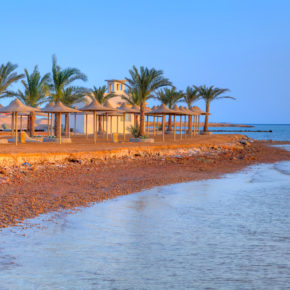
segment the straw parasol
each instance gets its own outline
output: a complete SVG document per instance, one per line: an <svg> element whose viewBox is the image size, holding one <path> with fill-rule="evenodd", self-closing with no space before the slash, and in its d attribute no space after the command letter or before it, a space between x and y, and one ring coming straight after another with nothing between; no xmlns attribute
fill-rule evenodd
<svg viewBox="0 0 290 290"><path fill-rule="evenodd" d="M178 114L175 111L168 108L167 108L165 104L161 104L158 108L151 112L153 114L162 115L162 138L164 142L165 136L164 137L165 132L165 115L173 115Z"/></svg>
<svg viewBox="0 0 290 290"><path fill-rule="evenodd" d="M96 143L96 112L102 112L114 111L114 109L106 107L102 105L95 99L93 99L90 104L80 109L81 111L86 112L93 112L93 123L94 139L94 143ZM86 135L88 131L87 128L87 114L86 116Z"/></svg>
<svg viewBox="0 0 290 290"><path fill-rule="evenodd" d="M59 139L60 145L61 143L61 114L66 113L70 114L71 113L75 113L80 112L80 111L64 105L61 101L59 101L54 105L50 106L46 106L46 107L42 109L42 112L49 113L53 113L55 114L56 126L56 137L60 138ZM69 138L70 136L70 131L69 133Z"/></svg>
<svg viewBox="0 0 290 290"><path fill-rule="evenodd" d="M12 101L8 106L0 108L0 114L1 112L6 113L12 113L12 117L11 122L12 134L14 129L15 129L16 134L15 143L17 146L18 138L18 133L17 135L18 129L18 114L21 113L29 113L39 111L39 109L28 106L22 103L19 99L16 99ZM15 123L15 127L14 125Z"/></svg>

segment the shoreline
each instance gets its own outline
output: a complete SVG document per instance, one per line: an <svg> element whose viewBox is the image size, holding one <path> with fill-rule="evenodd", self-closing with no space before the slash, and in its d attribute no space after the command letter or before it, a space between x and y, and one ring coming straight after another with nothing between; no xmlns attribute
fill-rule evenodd
<svg viewBox="0 0 290 290"><path fill-rule="evenodd" d="M239 136L232 143L208 144L201 149L200 147L166 149L162 152L140 152L107 159L78 159L72 158L61 162L47 163L36 163L31 165L15 166L4 168L0 166L0 177L7 178L7 182L0 184L0 228L17 225L26 219L32 218L44 213L83 207L119 196L137 192L159 186L173 184L182 182L218 178L225 174L236 172L250 165L261 163L272 163L284 160L290 160L290 152L283 149L269 146L276 144L281 144L281 142L275 142L255 141L251 144Z"/></svg>

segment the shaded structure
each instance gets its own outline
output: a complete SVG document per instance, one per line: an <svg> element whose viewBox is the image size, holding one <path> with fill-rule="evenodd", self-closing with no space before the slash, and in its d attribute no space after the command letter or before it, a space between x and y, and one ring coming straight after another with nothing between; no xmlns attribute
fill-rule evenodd
<svg viewBox="0 0 290 290"><path fill-rule="evenodd" d="M165 104L161 104L156 110L152 111L151 110L151 114L155 114L163 116L162 117L162 140L165 141L165 116L167 115L172 116L170 115L175 115L176 113L175 111L167 108Z"/></svg>
<svg viewBox="0 0 290 290"><path fill-rule="evenodd" d="M103 113L116 110L113 108L109 108L102 105L95 99L93 99L91 103L88 105L80 109L80 111L85 112L93 113L93 133L94 143L96 143L97 135L97 122L96 113L99 112ZM87 116L86 118L86 135L87 133Z"/></svg>
<svg viewBox="0 0 290 290"><path fill-rule="evenodd" d="M11 132L12 136L15 136L15 143L17 146L18 140L18 115L22 113L29 113L39 111L39 109L28 106L23 104L19 99L16 99L12 101L8 106L0 108L0 113L10 113L12 114L11 123Z"/></svg>
<svg viewBox="0 0 290 290"><path fill-rule="evenodd" d="M81 111L69 107L64 105L61 101L58 101L54 106L46 107L41 110L42 112L49 113L54 113L55 117L55 134L57 139L59 139L59 143L61 144L61 115L64 114L68 114L70 117L70 113L76 113ZM69 138L70 138L70 129L66 133L66 137ZM68 128L70 128L70 126L70 124L67 124ZM70 122L70 118L68 118L68 122Z"/></svg>

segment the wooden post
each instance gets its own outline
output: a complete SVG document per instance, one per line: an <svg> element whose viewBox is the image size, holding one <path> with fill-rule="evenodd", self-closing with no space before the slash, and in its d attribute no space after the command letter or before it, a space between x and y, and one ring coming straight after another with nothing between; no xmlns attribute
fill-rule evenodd
<svg viewBox="0 0 290 290"><path fill-rule="evenodd" d="M180 115L180 140L182 140L182 115Z"/></svg>
<svg viewBox="0 0 290 290"><path fill-rule="evenodd" d="M191 120L189 123L191 124L190 133L191 138L192 136L192 126L193 120L192 122L193 116L193 115L188 116L192 119Z"/></svg>
<svg viewBox="0 0 290 290"><path fill-rule="evenodd" d="M176 128L175 117L175 113L174 115L174 142L176 139Z"/></svg>
<svg viewBox="0 0 290 290"><path fill-rule="evenodd" d="M74 116L74 136L76 136L76 123L77 113L75 113Z"/></svg>
<svg viewBox="0 0 290 290"><path fill-rule="evenodd" d="M88 113L85 113L85 125L86 137L88 140Z"/></svg>
<svg viewBox="0 0 290 290"><path fill-rule="evenodd" d="M147 115L147 133L149 137L149 115Z"/></svg>
<svg viewBox="0 0 290 290"><path fill-rule="evenodd" d="M162 114L162 139L164 143L165 140L165 114Z"/></svg>
<svg viewBox="0 0 290 290"><path fill-rule="evenodd" d="M47 113L47 118L48 124L47 128L48 132L48 137L50 134L50 113ZM22 118L21 120L21 128L22 126Z"/></svg>
<svg viewBox="0 0 290 290"><path fill-rule="evenodd" d="M153 136L155 136L155 114L153 117Z"/></svg>
<svg viewBox="0 0 290 290"><path fill-rule="evenodd" d="M93 131L94 131L93 133L94 135L93 134L94 138L93 136L94 140L94 144L96 144L96 113L94 110L93 115Z"/></svg>
<svg viewBox="0 0 290 290"><path fill-rule="evenodd" d="M124 113L123 119L124 117L123 122L123 138L125 142L125 133L126 135L125 129L126 131L125 125L126 117L126 113Z"/></svg>
<svg viewBox="0 0 290 290"><path fill-rule="evenodd" d="M70 113L68 113L68 138L70 138Z"/></svg>
<svg viewBox="0 0 290 290"><path fill-rule="evenodd" d="M15 128L16 126L15 130L16 128L15 133L16 131L15 136L15 143L17 146L18 140L18 114L19 113L15 112Z"/></svg>
<svg viewBox="0 0 290 290"><path fill-rule="evenodd" d="M61 113L57 113L59 114L59 126L60 130L59 128L60 132L59 139L59 144L61 144L61 136L62 138L61 129Z"/></svg>
<svg viewBox="0 0 290 290"><path fill-rule="evenodd" d="M112 140L112 114L110 117L110 136Z"/></svg>
<svg viewBox="0 0 290 290"><path fill-rule="evenodd" d="M106 113L106 139L108 142L108 113Z"/></svg>
<svg viewBox="0 0 290 290"><path fill-rule="evenodd" d="M200 136L200 115L198 115L198 133Z"/></svg>

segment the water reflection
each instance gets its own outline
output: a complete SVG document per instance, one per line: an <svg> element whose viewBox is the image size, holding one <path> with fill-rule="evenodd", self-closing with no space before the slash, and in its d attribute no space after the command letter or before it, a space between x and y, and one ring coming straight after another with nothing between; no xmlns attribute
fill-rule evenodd
<svg viewBox="0 0 290 290"><path fill-rule="evenodd" d="M157 188L137 194L123 197L84 209L71 215L61 214L56 217L54 222L35 219L34 223L40 223L45 229L35 228L24 230L6 229L0 233L0 289L94 289L98 288L135 289L149 289L224 288L286 288L290 283L290 210L290 162L281 163L255 166L236 174L228 175L222 179L179 184Z"/></svg>

